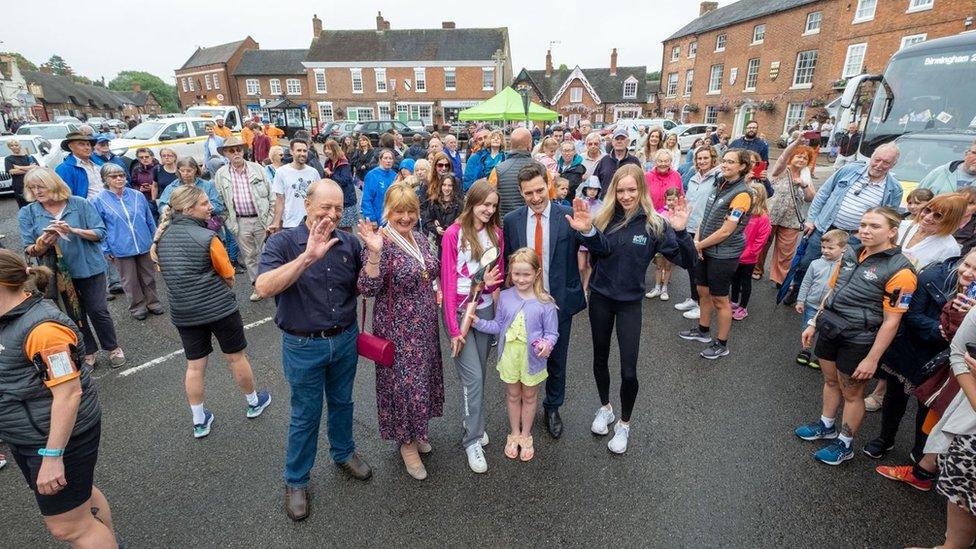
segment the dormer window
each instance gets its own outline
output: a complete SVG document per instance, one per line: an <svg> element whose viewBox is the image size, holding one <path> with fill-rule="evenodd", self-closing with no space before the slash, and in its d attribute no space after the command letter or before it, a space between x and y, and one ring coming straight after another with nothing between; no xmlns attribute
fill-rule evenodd
<svg viewBox="0 0 976 549"><path fill-rule="evenodd" d="M635 77L631 76L623 82L623 99L637 99L637 94L638 82Z"/></svg>

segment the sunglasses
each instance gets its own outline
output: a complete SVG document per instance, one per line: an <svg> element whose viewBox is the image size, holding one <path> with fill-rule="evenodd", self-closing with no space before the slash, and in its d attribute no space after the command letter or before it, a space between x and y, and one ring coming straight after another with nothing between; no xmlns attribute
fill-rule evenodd
<svg viewBox="0 0 976 549"><path fill-rule="evenodd" d="M230 153L238 153L243 152L243 148L239 147L229 147L224 149L225 152Z"/></svg>
<svg viewBox="0 0 976 549"><path fill-rule="evenodd" d="M136 157L138 158L137 159L143 160L152 158L151 156L145 155L140 155Z"/></svg>
<svg viewBox="0 0 976 549"><path fill-rule="evenodd" d="M923 217L930 215L932 215L936 221L941 221L945 216L944 212L937 211L932 209L928 207L924 207L920 212L920 216Z"/></svg>
<svg viewBox="0 0 976 549"><path fill-rule="evenodd" d="M436 167L450 167L450 164L448 163L438 162L437 164L436 162Z"/></svg>

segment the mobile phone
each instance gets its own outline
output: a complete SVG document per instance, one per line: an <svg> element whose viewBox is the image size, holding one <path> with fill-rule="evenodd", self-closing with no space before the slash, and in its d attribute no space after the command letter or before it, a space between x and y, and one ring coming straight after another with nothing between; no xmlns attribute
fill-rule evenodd
<svg viewBox="0 0 976 549"><path fill-rule="evenodd" d="M965 291L965 295L968 297L972 299L976 298L976 281L975 281L971 283L970 284Z"/></svg>
<svg viewBox="0 0 976 549"><path fill-rule="evenodd" d="M759 179L763 171L767 169L767 163L764 161L758 161L752 171L754 178Z"/></svg>
<svg viewBox="0 0 976 549"><path fill-rule="evenodd" d="M971 342L966 344L966 350L970 357L975 358L976 358L976 342Z"/></svg>

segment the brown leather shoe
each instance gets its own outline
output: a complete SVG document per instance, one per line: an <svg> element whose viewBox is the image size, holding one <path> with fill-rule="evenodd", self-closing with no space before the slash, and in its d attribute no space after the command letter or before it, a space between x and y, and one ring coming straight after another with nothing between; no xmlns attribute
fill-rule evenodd
<svg viewBox="0 0 976 549"><path fill-rule="evenodd" d="M309 514L308 496L308 492L306 488L298 488L286 487L285 502L286 513L291 520L296 521L301 521L307 518Z"/></svg>
<svg viewBox="0 0 976 549"><path fill-rule="evenodd" d="M369 464L359 457L357 453L355 453L346 461L338 464L339 467L352 477L358 480L368 480L372 474L372 470Z"/></svg>

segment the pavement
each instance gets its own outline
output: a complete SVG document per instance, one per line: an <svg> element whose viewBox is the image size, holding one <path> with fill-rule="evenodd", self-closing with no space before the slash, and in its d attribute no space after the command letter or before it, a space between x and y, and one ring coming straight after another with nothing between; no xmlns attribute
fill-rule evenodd
<svg viewBox="0 0 976 549"><path fill-rule="evenodd" d="M572 332L563 438L555 441L545 435L538 415L535 459L527 464L508 460L501 452L507 428L503 386L490 363L486 386L489 472L480 476L469 471L460 442L459 384L451 361L445 360L446 399L444 417L431 421L432 454L425 459L430 476L422 483L407 477L395 445L378 439L373 364L361 360L355 386L355 434L358 452L372 464L375 476L366 483L349 479L330 462L324 431L312 475L312 514L304 523L293 523L284 515L282 472L289 414L289 391L281 368L279 332L272 321L273 302L250 303L243 274L235 288L248 331L248 352L259 388L271 390L274 401L259 419L245 419L245 404L221 356L215 354L208 371L206 404L217 416L210 437L194 440L182 383L185 366L176 332L166 315L138 322L126 315L124 297L109 303L129 362L126 368L111 371L105 364L96 371L104 425L95 482L109 498L116 527L128 548L177 547L431 546L862 547L932 546L942 542L945 525L945 498L884 479L872 471L875 464L908 464L910 421L906 421L890 458L875 463L859 450L878 430L879 414L869 414L856 441L857 457L837 468L819 464L811 456L821 445L796 439L793 428L820 415L821 375L795 364L801 320L792 310L774 305L774 288L767 280L756 282L748 318L732 327L729 356L713 363L697 357L703 345L680 340L675 333L692 325L671 306L687 297L687 278L677 268L669 302L645 300L639 370L641 389L632 419L630 450L620 457L607 452L608 437L593 436L588 429L599 403L591 370L590 326L585 312L577 316ZM55 547L15 463L0 471L1 547ZM7 247L19 247L14 199L0 199L0 229ZM617 375L612 375L612 404L619 405ZM443 356L449 356L446 338L442 337ZM615 349L609 363L619 364Z"/></svg>

